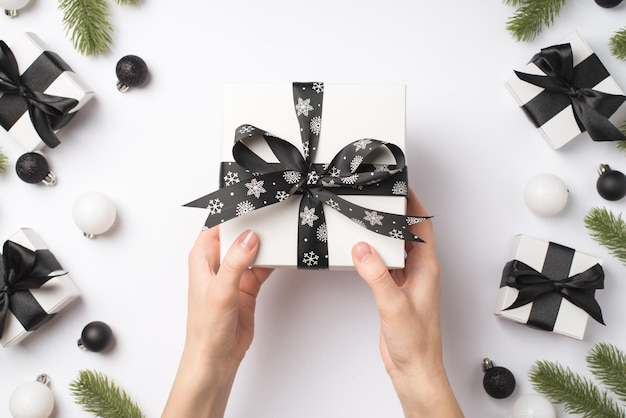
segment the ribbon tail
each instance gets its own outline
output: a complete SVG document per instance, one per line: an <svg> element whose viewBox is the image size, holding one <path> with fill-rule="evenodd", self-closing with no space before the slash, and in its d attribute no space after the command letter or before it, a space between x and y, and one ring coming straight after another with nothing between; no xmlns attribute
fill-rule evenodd
<svg viewBox="0 0 626 418"><path fill-rule="evenodd" d="M593 141L609 141L626 140L626 136L605 116L582 100L574 99L572 102L572 108L577 123L582 131L586 130ZM608 106L616 108L624 102L624 96L610 95L605 96L608 102Z"/></svg>
<svg viewBox="0 0 626 418"><path fill-rule="evenodd" d="M563 297L586 312L595 320L601 324L606 325L603 319L601 308L594 296L594 289L563 289L562 293Z"/></svg>
<svg viewBox="0 0 626 418"><path fill-rule="evenodd" d="M48 115L39 109L29 104L29 113L31 121L35 130L44 143L50 148L54 148L60 144L60 142L51 126Z"/></svg>
<svg viewBox="0 0 626 418"><path fill-rule="evenodd" d="M2 297L2 301L0 303L0 338L2 338L4 331L7 317L9 309L8 308L9 302L7 293L3 293Z"/></svg>
<svg viewBox="0 0 626 418"><path fill-rule="evenodd" d="M421 222L431 218L431 216L424 216L402 215L373 210L354 204L321 187L311 188L311 190L316 199L320 200L329 206L359 225L371 231L391 238L417 242L424 242L424 240L410 231L408 226Z"/></svg>
<svg viewBox="0 0 626 418"><path fill-rule="evenodd" d="M184 205L186 207L207 208L209 213L204 225L209 228L220 224L238 216L242 216L257 209L275 204L283 201L289 197L287 191L293 186L285 180L285 171L278 171L253 177L249 183L242 182L221 188Z"/></svg>

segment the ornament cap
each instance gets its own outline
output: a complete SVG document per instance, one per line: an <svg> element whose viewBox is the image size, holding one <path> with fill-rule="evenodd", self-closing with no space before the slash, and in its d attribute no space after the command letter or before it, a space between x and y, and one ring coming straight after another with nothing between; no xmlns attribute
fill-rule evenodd
<svg viewBox="0 0 626 418"><path fill-rule="evenodd" d="M56 185L57 181L56 175L52 172L48 172L42 182L43 183L48 186L52 186Z"/></svg>
<svg viewBox="0 0 626 418"><path fill-rule="evenodd" d="M125 92L128 91L130 87L121 82L119 82L116 84L117 90L121 92Z"/></svg>
<svg viewBox="0 0 626 418"><path fill-rule="evenodd" d="M598 174L601 175L611 170L610 166L607 164L600 164L598 170Z"/></svg>
<svg viewBox="0 0 626 418"><path fill-rule="evenodd" d="M17 9L5 9L4 14L5 12L5 15L11 18L16 17L18 13L17 14Z"/></svg>
<svg viewBox="0 0 626 418"><path fill-rule="evenodd" d="M47 374L43 373L36 378L36 381L41 383L45 385L48 385L50 381L49 377Z"/></svg>
<svg viewBox="0 0 626 418"><path fill-rule="evenodd" d="M494 365L492 361L488 358L484 358L482 361L481 366L483 371L485 371L489 369L494 367Z"/></svg>

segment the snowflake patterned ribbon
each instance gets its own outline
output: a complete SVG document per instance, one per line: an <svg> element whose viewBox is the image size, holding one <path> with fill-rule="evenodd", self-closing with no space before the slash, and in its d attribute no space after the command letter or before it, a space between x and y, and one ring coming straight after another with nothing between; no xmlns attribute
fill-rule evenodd
<svg viewBox="0 0 626 418"><path fill-rule="evenodd" d="M313 164L321 132L322 116L323 83L293 83L294 108L301 128L302 153L293 144L252 125L242 125L237 128L232 152L236 163L222 164L223 187L184 206L206 208L210 212L204 225L211 227L266 206L281 202L295 195L300 195L298 225L298 269L327 269L329 265L327 240L328 235L324 212L324 204L369 230L394 239L424 242L406 228L430 217L392 214L361 207L342 198L338 194L366 194L408 196L408 189L404 155L401 149L394 144L368 138L359 139L341 149L328 164ZM247 146L256 141L265 142L280 163L268 163ZM367 157L379 152L385 147L395 158L395 164L366 164Z"/></svg>

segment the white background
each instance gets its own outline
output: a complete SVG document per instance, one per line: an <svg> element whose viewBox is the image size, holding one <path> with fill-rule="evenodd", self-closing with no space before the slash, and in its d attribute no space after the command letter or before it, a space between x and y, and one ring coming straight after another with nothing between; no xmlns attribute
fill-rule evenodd
<svg viewBox="0 0 626 418"><path fill-rule="evenodd" d="M592 142L585 134L557 152L552 149L526 118L502 83L544 46L553 45L576 29L589 43L621 86L626 86L626 65L609 54L608 39L622 26L625 6L603 10L591 0L570 0L552 26L531 43L516 43L504 28L514 9L497 0L401 1L360 0L301 2L283 0L214 2L145 0L135 8L110 4L115 44L105 56L85 57L76 52L66 38L55 1L36 0L14 20L0 16L0 37L10 44L22 31L35 31L93 87L97 95L61 133L62 146L44 152L60 182L53 188L20 182L12 167L23 151L9 135L0 135L0 145L12 168L0 177L0 237L8 237L20 227L32 227L40 234L82 291L82 298L18 346L0 350L0 416L8 416L8 397L17 384L48 372L56 402L55 418L91 416L75 405L67 387L80 369L91 368L109 375L135 399L147 417L158 417L169 393L184 338L187 288L186 256L205 219L206 211L181 206L217 187L221 125L221 86L227 82L264 82L321 81L337 83L407 83L407 137L411 184L432 214L442 268L442 318L446 365L455 391L467 417L509 417L514 399L532 390L527 378L528 368L538 359L557 360L585 375L584 357L594 344L603 340L626 349L623 327L626 268L589 237L582 220L591 207L605 205L619 214L625 202L607 203L595 193L596 169L601 162L626 172L626 156L610 144ZM396 417L403 415L378 353L378 318L371 292L354 273L302 272L277 270L262 290L258 306L256 339L240 370L227 411L231 418ZM503 267L508 258L513 235L523 233L561 243L605 259L606 290L596 292L608 326L590 322L584 341L532 329L491 315ZM90 189L106 193L117 203L119 221L111 232L92 240L85 239L72 222L71 207L77 197ZM563 178L571 193L567 208L557 216L543 219L528 211L521 193L529 177L549 171ZM486 356L513 371L519 384L515 394L507 400L490 399L482 389L481 359ZM115 63L127 53L142 56L152 72L149 84L123 94L116 91ZM84 325L93 320L104 320L115 330L116 346L104 354L79 351L75 344Z"/></svg>

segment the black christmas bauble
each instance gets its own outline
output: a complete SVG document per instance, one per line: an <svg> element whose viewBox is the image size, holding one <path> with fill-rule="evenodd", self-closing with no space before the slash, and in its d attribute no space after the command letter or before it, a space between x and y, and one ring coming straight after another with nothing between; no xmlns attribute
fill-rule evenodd
<svg viewBox="0 0 626 418"><path fill-rule="evenodd" d="M493 365L490 360L486 359L483 362L484 377L483 375L483 386L488 395L494 398L499 399L506 398L512 394L516 386L515 376L506 368Z"/></svg>
<svg viewBox="0 0 626 418"><path fill-rule="evenodd" d="M54 184L53 176L49 169L48 162L44 156L35 152L28 152L19 157L16 163L16 173L20 179L27 183L33 184L43 182Z"/></svg>
<svg viewBox="0 0 626 418"><path fill-rule="evenodd" d="M81 338L77 341L80 348L95 352L99 352L104 350L109 347L113 340L113 334L111 328L106 323L99 321L93 321L85 326L81 334Z"/></svg>
<svg viewBox="0 0 626 418"><path fill-rule="evenodd" d="M136 87L141 85L147 80L148 74L148 69L144 60L138 56L132 55L123 56L117 63L116 68L116 74L118 78L118 89L121 91L126 91L130 87Z"/></svg>
<svg viewBox="0 0 626 418"><path fill-rule="evenodd" d="M614 7L618 5L623 1L621 0L595 0L596 4L604 8L610 8Z"/></svg>
<svg viewBox="0 0 626 418"><path fill-rule="evenodd" d="M601 197L610 201L616 201L626 196L626 175L619 171L610 169L609 165L601 165L599 171L600 175L596 183L597 190Z"/></svg>

